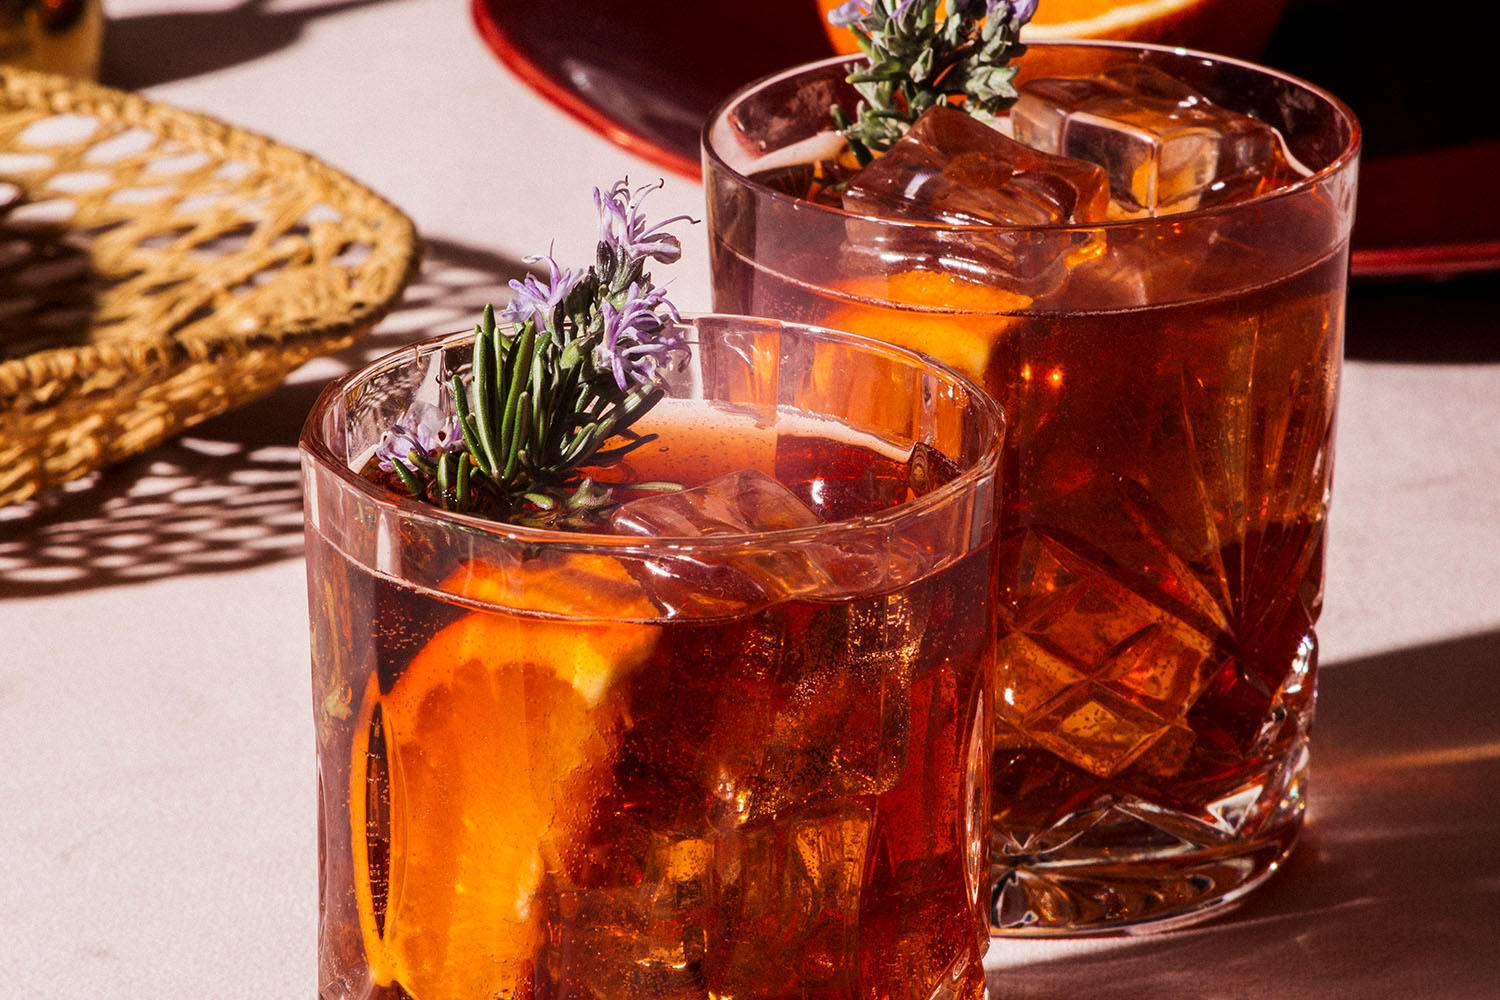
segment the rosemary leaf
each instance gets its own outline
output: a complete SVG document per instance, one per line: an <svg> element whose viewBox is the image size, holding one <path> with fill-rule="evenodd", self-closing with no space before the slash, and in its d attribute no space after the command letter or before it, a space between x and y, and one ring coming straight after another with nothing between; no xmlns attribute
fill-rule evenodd
<svg viewBox="0 0 1500 1000"><path fill-rule="evenodd" d="M494 476L498 469L498 443L494 438L495 418L494 407L495 393L494 389L498 373L498 352L500 345L493 306L487 304L476 332L473 354L473 369L475 404L481 449L475 449L470 445L471 453L483 458L484 469Z"/></svg>
<svg viewBox="0 0 1500 1000"><path fill-rule="evenodd" d="M445 407L415 402L389 432L376 453L382 467L392 469L413 495L438 506L541 527L588 527L614 506L608 487L589 483L579 469L621 457L653 437L633 433L629 426L661 398L663 376L677 367L686 342L677 312L647 272L648 260L671 264L681 255L681 244L665 227L686 217L648 224L638 206L653 186L632 189L622 180L606 192L595 190L601 232L593 266L581 271L560 267L551 254L526 259L546 262L549 278L530 274L510 284L515 294L501 315L487 306L475 328L471 372L448 379ZM600 451L618 433L626 439Z"/></svg>
<svg viewBox="0 0 1500 1000"><path fill-rule="evenodd" d="M529 393L523 392L515 408L518 415L514 431L508 440L509 448L503 473L503 480L508 483L513 480L526 452L523 445L530 426Z"/></svg>
<svg viewBox="0 0 1500 1000"><path fill-rule="evenodd" d="M392 457L391 464L403 483L414 496L421 496L425 494L425 489L415 476L410 468L398 458Z"/></svg>

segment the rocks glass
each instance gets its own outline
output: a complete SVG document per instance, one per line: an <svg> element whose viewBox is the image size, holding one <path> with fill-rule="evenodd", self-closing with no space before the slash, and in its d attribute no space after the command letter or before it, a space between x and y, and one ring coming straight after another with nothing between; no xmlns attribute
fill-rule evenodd
<svg viewBox="0 0 1500 1000"><path fill-rule="evenodd" d="M519 527L439 510L360 475L382 436L417 401L441 407L449 375L469 370L473 336L455 336L406 348L330 384L314 407L302 436L320 812L320 998L475 998L789 996L982 997L988 874L985 857L999 415L985 392L926 358L878 343L768 320L702 316L691 324L691 360L637 429L662 435L603 474L691 486L622 505L607 528L589 534Z"/></svg>
<svg viewBox="0 0 1500 1000"><path fill-rule="evenodd" d="M1266 68L1194 52L1125 44L1034 44L1020 62L1020 78L1045 98L1010 127L1020 137L1072 156L1088 155L1090 129L1111 131L1098 162L1025 175L1038 197L1010 223L984 216L1012 193L996 176L1029 169L1024 148L1010 163L941 133L973 121L934 125L934 146L918 146L830 195L809 164L836 149L828 107L855 112L847 57L801 67L751 85L722 104L704 127L704 160L716 308L845 329L928 352L987 386L1008 416L1000 510L999 622L993 750L992 927L996 932L1063 933L1167 926L1200 918L1264 881L1293 848L1304 817L1330 475L1360 128L1343 104L1315 87ZM1164 91L1176 110L1154 120L1131 95L1107 109L1106 80ZM1218 123L1197 120L1202 101L1195 93L1233 112ZM1108 177L1112 205L1098 199L1097 177Z"/></svg>

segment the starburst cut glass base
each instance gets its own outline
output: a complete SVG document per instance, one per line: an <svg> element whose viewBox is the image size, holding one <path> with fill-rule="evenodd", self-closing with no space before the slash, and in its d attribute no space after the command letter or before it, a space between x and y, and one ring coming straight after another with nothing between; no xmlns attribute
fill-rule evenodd
<svg viewBox="0 0 1500 1000"><path fill-rule="evenodd" d="M1304 816L1308 754L1305 737L1269 771L1260 771L1257 779L1209 804L1205 816L1180 813L1130 797L1093 801L1071 812L1047 829L1001 838L992 848L991 932L995 934L1056 936L1127 932L1150 933L1194 923L1223 913L1273 874L1296 844Z"/></svg>

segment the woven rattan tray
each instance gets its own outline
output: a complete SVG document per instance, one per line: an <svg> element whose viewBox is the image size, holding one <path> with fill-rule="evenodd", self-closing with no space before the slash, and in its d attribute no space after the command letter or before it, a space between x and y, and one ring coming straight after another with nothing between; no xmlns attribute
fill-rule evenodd
<svg viewBox="0 0 1500 1000"><path fill-rule="evenodd" d="M267 393L304 361L359 339L393 307L417 266L417 239L411 222L388 202L311 156L214 120L130 94L57 76L0 66L0 506L149 448L201 420Z"/></svg>

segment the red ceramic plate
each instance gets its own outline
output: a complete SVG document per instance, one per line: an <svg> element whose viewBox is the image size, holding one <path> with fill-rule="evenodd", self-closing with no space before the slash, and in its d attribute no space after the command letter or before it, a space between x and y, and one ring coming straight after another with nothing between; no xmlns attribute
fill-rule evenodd
<svg viewBox="0 0 1500 1000"><path fill-rule="evenodd" d="M1261 61L1316 81L1347 100L1363 122L1365 139L1351 269L1356 278L1442 277L1500 268L1500 118L1474 109L1490 107L1482 71L1492 57L1477 50L1487 33L1447 24L1442 45L1412 46L1394 57L1375 32L1401 18L1395 0L1307 0L1283 21ZM710 109L740 85L783 68L832 54L812 0L756 0L750 3L707 3L684 0L471 0L475 25L496 56L536 91L619 145L678 175L699 178L699 130Z"/></svg>
<svg viewBox="0 0 1500 1000"><path fill-rule="evenodd" d="M536 91L621 146L684 177L699 178L699 130L710 109L740 85L785 67L833 54L821 30L813 0L757 0L747 3L711 3L665 0L472 0L473 17L482 37L500 60Z"/></svg>

